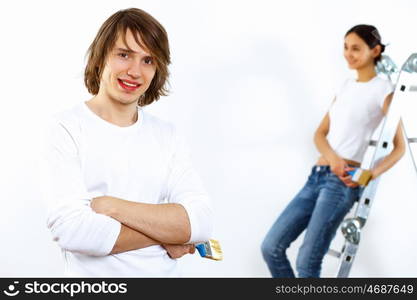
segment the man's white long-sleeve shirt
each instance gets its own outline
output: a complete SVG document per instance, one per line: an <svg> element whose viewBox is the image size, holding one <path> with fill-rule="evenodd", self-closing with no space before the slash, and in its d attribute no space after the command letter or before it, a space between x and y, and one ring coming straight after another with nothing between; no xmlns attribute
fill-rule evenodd
<svg viewBox="0 0 417 300"><path fill-rule="evenodd" d="M121 224L113 218L94 212L90 207L90 201L95 197L107 195L130 201L155 204L168 202L181 204L187 212L191 226L191 234L190 243L206 240L210 238L212 227L212 211L208 197L198 176L193 169L187 150L182 139L178 137L174 128L171 124L162 121L138 108L138 121L131 126L121 127L108 122L98 116L83 102L70 109L54 115L47 127L46 146L44 157L44 194L48 204L48 212L47 225L51 232L54 240L62 248L66 267L66 275L83 277L87 276L128 277L177 276L176 260L170 259L164 248L158 245L117 254L110 254L120 232Z"/></svg>

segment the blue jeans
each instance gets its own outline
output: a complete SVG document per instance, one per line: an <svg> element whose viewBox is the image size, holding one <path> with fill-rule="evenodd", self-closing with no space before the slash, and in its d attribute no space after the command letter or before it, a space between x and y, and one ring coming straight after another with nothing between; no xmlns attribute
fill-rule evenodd
<svg viewBox="0 0 417 300"><path fill-rule="evenodd" d="M299 277L319 277L323 258L329 248L330 244L336 233L338 227L355 202L360 196L362 189L358 187L354 188L347 187L336 175L331 172L329 166L314 166L306 184L280 215L266 236L261 247L263 256L273 277L295 277L294 273L286 254L286 250L295 239L306 229L304 240L299 250L296 262L296 267Z"/></svg>

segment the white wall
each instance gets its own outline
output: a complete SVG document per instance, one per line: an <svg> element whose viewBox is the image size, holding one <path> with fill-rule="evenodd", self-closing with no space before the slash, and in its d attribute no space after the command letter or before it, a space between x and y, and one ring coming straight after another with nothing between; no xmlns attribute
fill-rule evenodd
<svg viewBox="0 0 417 300"><path fill-rule="evenodd" d="M417 51L415 1L306 1L153 1L17 1L0 4L1 69L0 152L0 180L2 196L0 214L0 276L61 276L63 266L58 248L51 240L45 225L45 214L38 187L36 163L39 145L39 128L42 121L49 114L69 107L90 97L83 86L84 55L102 22L117 10L133 6L145 9L160 21L168 31L172 50L171 95L146 109L163 118L172 121L185 132L192 150L195 164L216 206L216 225L214 238L220 240L226 258L221 263L205 260L196 255L182 258L185 276L240 277L270 276L260 254L260 244L270 225L303 184L317 156L312 140L313 132L330 104L334 89L346 76L351 76L342 55L344 33L352 26L361 23L375 24L379 29L385 43L391 43L386 52L400 65L410 53ZM414 222L417 209L417 179L408 153L403 160L382 178L380 187L351 276L417 277L417 240ZM327 256L323 266L323 276L333 276L337 268L337 259ZM300 238L289 251L290 259L294 262ZM338 235L333 248L339 248L342 240Z"/></svg>

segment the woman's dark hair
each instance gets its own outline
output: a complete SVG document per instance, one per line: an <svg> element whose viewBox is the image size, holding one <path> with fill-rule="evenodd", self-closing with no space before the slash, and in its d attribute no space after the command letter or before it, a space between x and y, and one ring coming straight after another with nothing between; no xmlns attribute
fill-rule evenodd
<svg viewBox="0 0 417 300"><path fill-rule="evenodd" d="M380 54L373 60L376 66L377 62L381 60L381 55L384 51L386 46L385 45L381 43L381 37L376 27L375 27L371 25L361 24L353 27L349 30L346 32L345 37L351 33L355 33L356 34L372 49L379 45L381 46L381 50Z"/></svg>

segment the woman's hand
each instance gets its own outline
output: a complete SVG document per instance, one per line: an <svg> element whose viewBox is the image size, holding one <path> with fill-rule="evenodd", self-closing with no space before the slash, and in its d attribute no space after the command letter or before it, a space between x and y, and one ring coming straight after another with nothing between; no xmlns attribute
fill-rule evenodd
<svg viewBox="0 0 417 300"><path fill-rule="evenodd" d="M346 175L345 170L348 166L347 162L343 159L339 157L335 157L334 159L330 160L330 168L331 172L338 176L339 178Z"/></svg>
<svg viewBox="0 0 417 300"><path fill-rule="evenodd" d="M162 247L165 248L170 258L175 259L179 258L187 254L193 254L195 251L195 246L192 244L162 244Z"/></svg>
<svg viewBox="0 0 417 300"><path fill-rule="evenodd" d="M330 168L332 172L333 173L347 186L351 188L355 188L359 185L357 183L352 181L352 176L346 172L354 170L354 168L348 166L347 162L343 159L339 157L338 157L330 161Z"/></svg>
<svg viewBox="0 0 417 300"><path fill-rule="evenodd" d="M351 188L355 188L355 187L359 186L359 184L355 182L352 181L352 176L347 173L347 172L355 170L356 169L348 166L344 169L345 172L343 176L338 176L340 180L344 182L345 185Z"/></svg>

